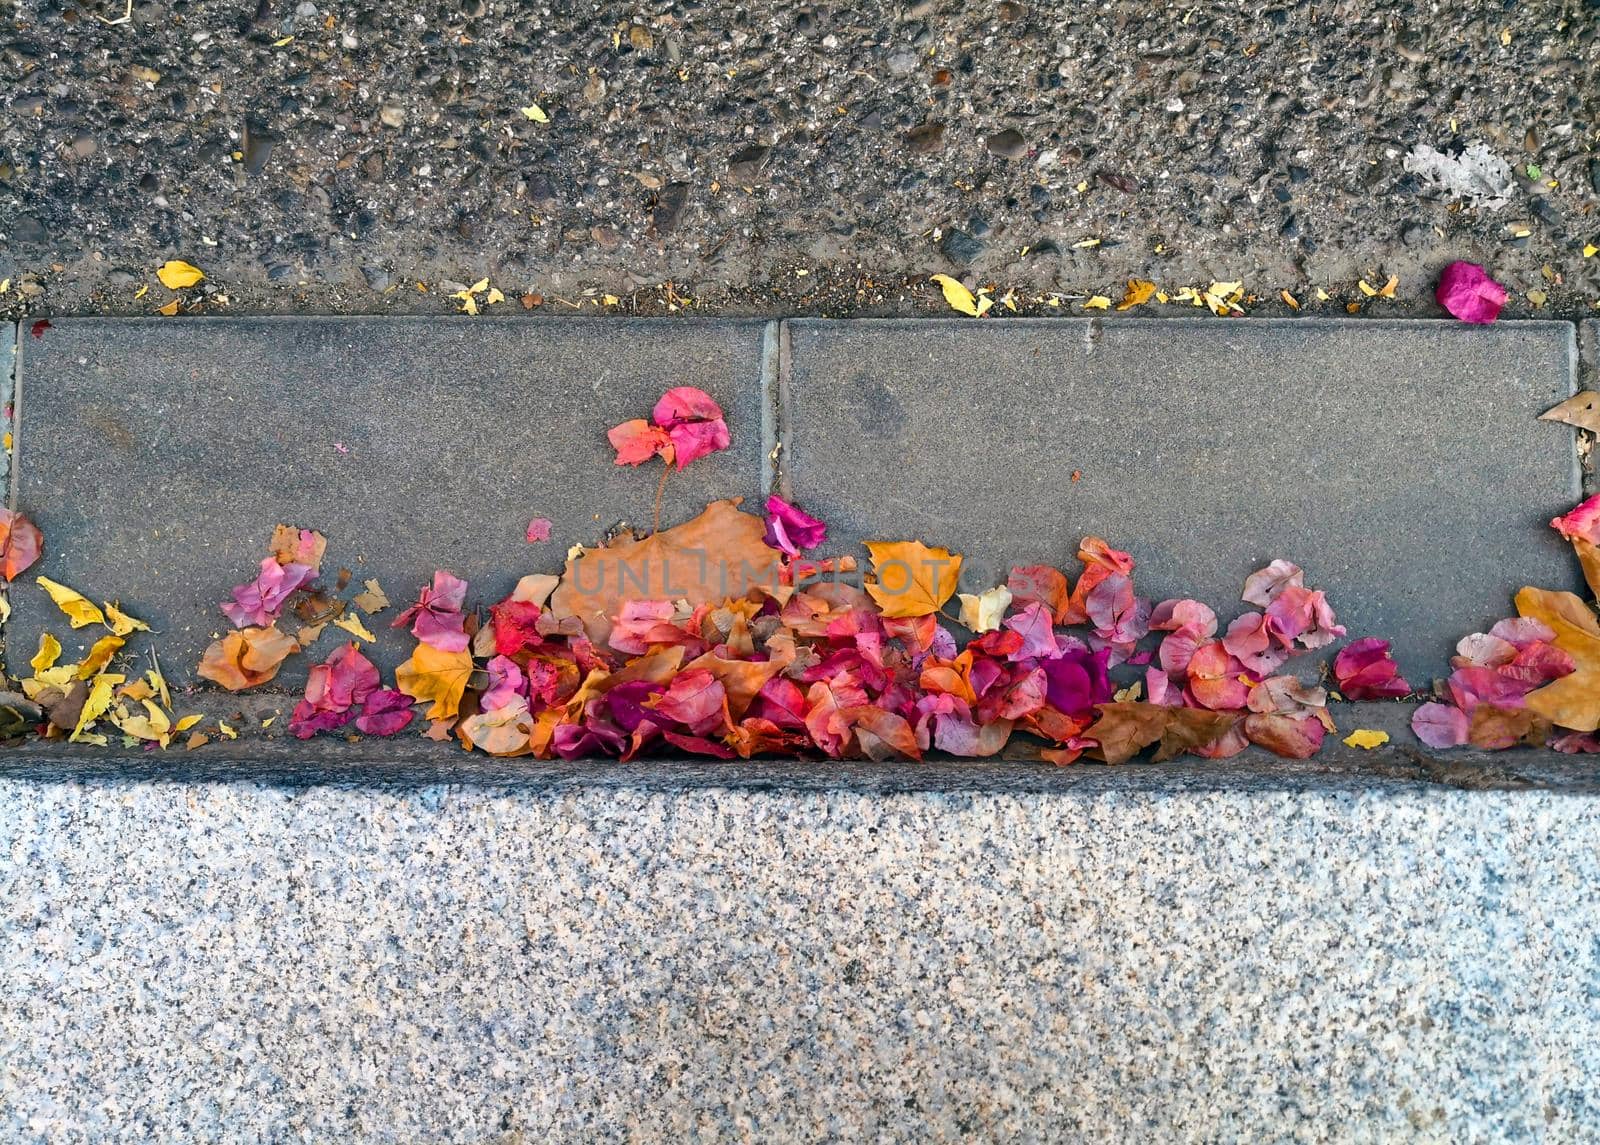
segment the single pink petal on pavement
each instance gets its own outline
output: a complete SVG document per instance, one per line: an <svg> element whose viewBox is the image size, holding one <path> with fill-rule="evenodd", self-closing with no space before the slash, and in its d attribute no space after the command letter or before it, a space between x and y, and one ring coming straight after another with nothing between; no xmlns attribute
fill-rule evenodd
<svg viewBox="0 0 1600 1145"><path fill-rule="evenodd" d="M1360 701L1398 698L1410 693L1410 686L1400 674L1391 654L1389 642L1378 638L1363 638L1352 642L1340 651L1334 659L1333 671L1341 693L1348 699Z"/></svg>
<svg viewBox="0 0 1600 1145"><path fill-rule="evenodd" d="M1437 284L1436 299L1441 306L1458 319L1470 324L1488 324L1495 321L1507 299L1507 289L1492 279L1481 265L1457 260L1444 269Z"/></svg>
<svg viewBox="0 0 1600 1145"><path fill-rule="evenodd" d="M767 515L764 542L769 546L792 556L798 555L801 550L815 547L826 539L827 525L776 495L770 495L765 504Z"/></svg>
<svg viewBox="0 0 1600 1145"><path fill-rule="evenodd" d="M1423 743L1435 748L1448 748L1465 744L1469 735L1469 723L1467 715L1457 707L1441 703L1431 702L1419 706L1412 716L1412 730Z"/></svg>
<svg viewBox="0 0 1600 1145"><path fill-rule="evenodd" d="M548 518L536 517L530 520L527 526L525 538L528 543L537 543L546 541L550 538L552 523Z"/></svg>
<svg viewBox="0 0 1600 1145"><path fill-rule="evenodd" d="M1248 576L1245 581L1242 598L1245 602L1263 607L1269 606L1288 585L1303 586L1303 571L1293 563L1277 558L1266 567Z"/></svg>
<svg viewBox="0 0 1600 1145"><path fill-rule="evenodd" d="M724 414L717 402L701 389L689 386L679 386L666 391L652 409L652 422L666 430L684 422L718 420L723 418Z"/></svg>
<svg viewBox="0 0 1600 1145"><path fill-rule="evenodd" d="M1600 493L1589 498L1565 514L1552 519L1550 523L1563 537L1569 540L1579 538L1600 546Z"/></svg>

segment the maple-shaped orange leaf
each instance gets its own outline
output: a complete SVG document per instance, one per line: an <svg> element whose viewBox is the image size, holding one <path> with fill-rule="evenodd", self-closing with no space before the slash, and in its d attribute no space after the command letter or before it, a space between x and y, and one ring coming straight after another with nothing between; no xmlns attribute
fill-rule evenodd
<svg viewBox="0 0 1600 1145"><path fill-rule="evenodd" d="M231 632L207 648L197 670L199 675L231 691L239 691L266 683L275 677L284 659L301 647L292 637L272 627L249 627Z"/></svg>
<svg viewBox="0 0 1600 1145"><path fill-rule="evenodd" d="M1587 732L1600 728L1600 627L1593 613L1576 594L1525 587L1516 594L1516 604L1519 616L1540 620L1555 633L1554 643L1573 658L1576 670L1528 694L1524 703L1528 710L1564 728Z"/></svg>
<svg viewBox="0 0 1600 1145"><path fill-rule="evenodd" d="M427 644L419 643L411 658L396 669L395 677L398 688L418 701L432 702L432 706L424 716L429 720L449 719L458 713L460 702L472 670L472 657L469 650L443 651Z"/></svg>
<svg viewBox="0 0 1600 1145"><path fill-rule="evenodd" d="M8 581L13 580L39 559L43 541L43 534L26 515L20 512L7 509L0 509L0 574Z"/></svg>
<svg viewBox="0 0 1600 1145"><path fill-rule="evenodd" d="M869 542L865 545L871 554L877 582L867 584L866 589L878 604L883 615L892 618L911 618L935 613L956 592L962 557L945 549L927 546L917 541Z"/></svg>

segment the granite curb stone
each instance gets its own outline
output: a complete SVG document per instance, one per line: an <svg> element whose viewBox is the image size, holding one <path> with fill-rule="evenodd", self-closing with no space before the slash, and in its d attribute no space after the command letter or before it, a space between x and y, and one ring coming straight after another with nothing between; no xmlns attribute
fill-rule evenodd
<svg viewBox="0 0 1600 1145"><path fill-rule="evenodd" d="M1563 588L1580 583L1567 546L1544 524L1582 493L1573 433L1536 415L1574 391L1577 363L1573 326L1564 322L1503 323L1490 329L1427 321L1132 320L1060 319L975 323L968 320L794 320L785 325L791 351L782 429L787 487L809 511L829 522L835 547L910 535L966 554L963 589L975 592L1003 580L1008 565L1046 561L1074 571L1078 540L1091 533L1132 551L1141 566L1134 583L1151 599L1193 594L1213 605L1224 622L1248 608L1238 600L1244 576L1277 556L1304 566L1309 584L1326 590L1351 634L1390 637L1407 676L1420 684L1443 672L1456 639L1510 612L1513 589L1525 582Z"/></svg>

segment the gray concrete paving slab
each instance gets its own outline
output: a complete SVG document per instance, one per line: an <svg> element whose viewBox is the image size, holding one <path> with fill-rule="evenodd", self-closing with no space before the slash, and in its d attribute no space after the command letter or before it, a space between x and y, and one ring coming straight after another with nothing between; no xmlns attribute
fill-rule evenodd
<svg viewBox="0 0 1600 1145"><path fill-rule="evenodd" d="M787 325L789 369L780 429L787 486L807 509L828 522L838 543L916 537L966 553L969 588L995 583L1010 563L1054 562L1075 575L1077 541L1091 533L1133 552L1140 565L1134 583L1149 596L1193 595L1234 616L1244 576L1276 556L1292 559L1329 595L1352 636L1387 636L1416 684L1442 672L1456 639L1510 612L1512 591L1525 582L1561 588L1579 583L1568 549L1545 523L1579 497L1579 473L1571 430L1535 419L1542 410L1572 392L1577 367L1573 326L1560 323L1503 323L1488 329L1441 322L1202 321L794 321Z"/></svg>
<svg viewBox="0 0 1600 1145"><path fill-rule="evenodd" d="M317 528L329 537L325 573L349 567L357 582L374 576L399 608L441 567L468 578L475 601L497 601L527 572L560 571L569 544L597 541L618 519L649 524L659 467L618 468L604 431L628 417L646 417L665 388L692 382L725 406L734 446L670 478L665 520L690 517L711 498L761 493L762 384L767 326L757 322L263 318L213 321L61 319L22 346L16 498L47 534L39 571L99 600L116 600L155 627L163 665L176 683L189 680L205 645L229 624L218 608L233 585L252 578L277 522ZM8 644L27 658L45 628L67 641L70 630L29 573L13 589ZM409 634L384 627L395 611L372 618L374 659L387 668L408 655ZM550 541L530 546L524 530L535 515L554 522ZM292 689L303 676L306 657L292 657L279 680ZM313 649L325 656L342 634L330 628Z"/></svg>

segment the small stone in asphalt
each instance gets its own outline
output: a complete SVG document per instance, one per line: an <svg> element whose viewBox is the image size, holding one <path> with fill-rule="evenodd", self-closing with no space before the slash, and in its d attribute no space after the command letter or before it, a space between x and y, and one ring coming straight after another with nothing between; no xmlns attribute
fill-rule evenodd
<svg viewBox="0 0 1600 1145"><path fill-rule="evenodd" d="M965 267L982 254L985 245L976 238L958 229L952 229L944 236L939 245L941 252L954 263Z"/></svg>
<svg viewBox="0 0 1600 1145"><path fill-rule="evenodd" d="M1405 225L1401 233L1401 240L1404 245L1410 247L1420 246L1427 242L1429 237L1429 229L1419 223L1412 222Z"/></svg>
<svg viewBox="0 0 1600 1145"><path fill-rule="evenodd" d="M1587 165L1589 179L1592 189L1596 195L1600 195L1600 159L1590 159Z"/></svg>
<svg viewBox="0 0 1600 1145"><path fill-rule="evenodd" d="M369 288L376 292L381 292L387 289L390 283L390 279L387 271L380 266L362 266L363 275Z"/></svg>
<svg viewBox="0 0 1600 1145"><path fill-rule="evenodd" d="M1026 143L1021 133L1014 129L1006 129L989 137L986 142L987 149L993 154L1001 158L1014 159L1023 157L1026 153Z"/></svg>
<svg viewBox="0 0 1600 1145"><path fill-rule="evenodd" d="M404 109L396 106L386 105L380 111L380 122L385 126L392 128L398 128L404 125L406 116Z"/></svg>
<svg viewBox="0 0 1600 1145"><path fill-rule="evenodd" d="M245 171L253 178L261 175L271 155L275 140L264 128L247 121L244 128L241 146Z"/></svg>
<svg viewBox="0 0 1600 1145"><path fill-rule="evenodd" d="M927 154L939 151L943 146L944 124L937 122L929 122L912 129L906 136L906 141L914 153Z"/></svg>
<svg viewBox="0 0 1600 1145"><path fill-rule="evenodd" d="M756 144L740 149L729 160L729 176L741 183L753 182L761 175L766 166L771 150L768 146Z"/></svg>
<svg viewBox="0 0 1600 1145"><path fill-rule="evenodd" d="M888 59L888 67L891 74L897 76L906 76L916 69L918 56L914 52L907 50L900 50L891 54Z"/></svg>
<svg viewBox="0 0 1600 1145"><path fill-rule="evenodd" d="M37 218L31 215L24 214L16 216L11 225L10 241L18 245L40 245L48 243L49 237L47 230Z"/></svg>

